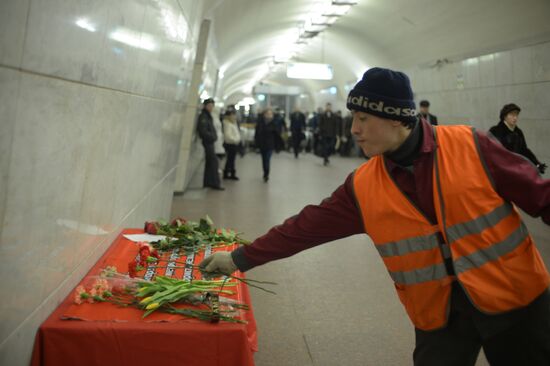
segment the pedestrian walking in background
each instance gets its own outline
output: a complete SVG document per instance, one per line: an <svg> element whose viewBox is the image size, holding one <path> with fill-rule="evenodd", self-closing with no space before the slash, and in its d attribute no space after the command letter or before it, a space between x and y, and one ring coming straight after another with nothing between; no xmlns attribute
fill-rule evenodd
<svg viewBox="0 0 550 366"><path fill-rule="evenodd" d="M334 152L334 148L336 143L336 137L338 136L338 132L340 128L339 124L339 120L335 113L332 110L331 103L327 103L324 113L320 115L319 122L319 135L321 140L323 163L325 166L329 164L330 160L329 159L330 155Z"/></svg>
<svg viewBox="0 0 550 366"><path fill-rule="evenodd" d="M270 171L270 163L272 154L274 150L279 151L283 148L283 142L274 119L272 108L267 108L258 119L255 132L255 144L260 150L262 158L263 178L266 183L269 179Z"/></svg>
<svg viewBox="0 0 550 366"><path fill-rule="evenodd" d="M353 139L351 131L352 123L352 117L350 113L349 113L343 118L342 122L340 134L340 142L341 140L340 149L340 155L345 157L349 157L351 155L351 151L353 147Z"/></svg>
<svg viewBox="0 0 550 366"><path fill-rule="evenodd" d="M291 113L290 118L291 126L290 124L291 135L294 153L295 158L298 158L300 150L301 141L305 138L306 118L305 114L301 112L299 108L295 107L294 111Z"/></svg>

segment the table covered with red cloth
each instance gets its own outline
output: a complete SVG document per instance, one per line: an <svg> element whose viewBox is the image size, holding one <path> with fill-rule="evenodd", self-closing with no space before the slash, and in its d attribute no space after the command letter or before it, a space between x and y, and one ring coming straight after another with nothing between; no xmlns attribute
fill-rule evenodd
<svg viewBox="0 0 550 366"><path fill-rule="evenodd" d="M243 311L241 317L247 324L221 322L213 324L172 314L156 312L143 319L143 311L133 308L123 308L110 303L100 303L75 305L73 292L66 298L40 327L36 336L32 359L32 365L56 366L61 365L130 365L135 366L156 364L186 366L206 366L210 365L225 366L241 366L254 365L253 352L257 351L257 334L247 286L239 282L237 286L231 289L235 292L234 299L249 305L251 310ZM125 229L83 280L100 273L103 268L115 265L121 273L126 270L128 262L135 258L138 251L136 243L125 238L122 234L136 234L144 232L138 229ZM175 278L183 278L184 269L175 269L170 274ZM199 252L191 262L198 264L205 254ZM167 268L156 270L158 274L166 275Z"/></svg>

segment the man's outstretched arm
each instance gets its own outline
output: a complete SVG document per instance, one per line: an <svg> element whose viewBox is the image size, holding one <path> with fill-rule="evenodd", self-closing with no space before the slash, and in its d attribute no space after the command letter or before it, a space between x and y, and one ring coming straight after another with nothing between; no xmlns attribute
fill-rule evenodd
<svg viewBox="0 0 550 366"><path fill-rule="evenodd" d="M353 190L353 174L350 174L344 183L329 197L324 200L318 205L309 205L302 209L300 213L286 220L283 224L273 227L264 235L256 239L252 244L239 247L230 254L219 252L204 260L200 265L207 271L221 271L225 273L229 271L238 269L244 272L256 266L275 260L291 256L299 252L321 244L356 234L365 233L359 209L356 205Z"/></svg>

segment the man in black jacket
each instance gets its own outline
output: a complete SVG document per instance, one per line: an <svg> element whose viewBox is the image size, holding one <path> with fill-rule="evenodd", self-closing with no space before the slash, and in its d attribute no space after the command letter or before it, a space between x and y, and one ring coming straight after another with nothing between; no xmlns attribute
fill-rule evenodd
<svg viewBox="0 0 550 366"><path fill-rule="evenodd" d="M214 106L214 100L210 98L203 101L203 109L198 118L197 128L198 134L202 141L203 146L205 150L205 164L203 186L218 190L225 190L221 185L218 170L218 159L215 153L214 143L217 139L217 135L211 114Z"/></svg>
<svg viewBox="0 0 550 366"><path fill-rule="evenodd" d="M291 126L291 135L294 152L295 158L298 158L300 147L301 142L305 137L304 131L305 131L306 124L305 120L306 120L305 114L301 112L301 110L296 106L294 110L290 116Z"/></svg>
<svg viewBox="0 0 550 366"><path fill-rule="evenodd" d="M432 114L429 113L430 102L427 100L421 100L419 104L420 108L420 112L418 115L419 118L422 118L428 122L432 125L438 125L438 121L436 116Z"/></svg>
<svg viewBox="0 0 550 366"><path fill-rule="evenodd" d="M319 133L323 150L322 151L322 156L324 160L324 164L325 166L329 164L329 156L333 153L336 142L336 138L340 129L339 121L340 121L334 112L332 112L331 103L327 103L325 112L320 116L319 121Z"/></svg>
<svg viewBox="0 0 550 366"><path fill-rule="evenodd" d="M500 141L503 146L507 149L523 156L530 160L537 168L541 174L544 174L546 168L546 164L540 162L531 150L527 147L525 138L523 132L517 125L518 117L521 110L520 107L512 103L504 105L500 112L500 120L498 124L490 128L489 132Z"/></svg>

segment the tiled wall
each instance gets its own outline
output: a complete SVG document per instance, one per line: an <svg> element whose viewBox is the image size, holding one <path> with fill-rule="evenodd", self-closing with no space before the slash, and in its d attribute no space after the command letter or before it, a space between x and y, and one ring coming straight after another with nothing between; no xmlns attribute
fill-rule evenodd
<svg viewBox="0 0 550 366"><path fill-rule="evenodd" d="M417 100L428 99L431 104L430 111L437 116L441 124L469 124L485 131L498 122L500 109L506 103L516 103L522 108L518 125L524 132L528 146L540 160L550 165L550 101L550 42L526 47L484 55L444 65L440 68L424 69L410 69L404 71L410 76ZM550 176L547 170L546 177Z"/></svg>
<svg viewBox="0 0 550 366"><path fill-rule="evenodd" d="M101 1L25 0L3 0L0 5L0 255L2 259L0 293L0 365L27 365L36 329L96 261L123 227L139 227L147 219L166 217L170 212L178 150L182 128L188 128L188 123L182 120L182 112L187 98L202 11L202 2L187 0Z"/></svg>

